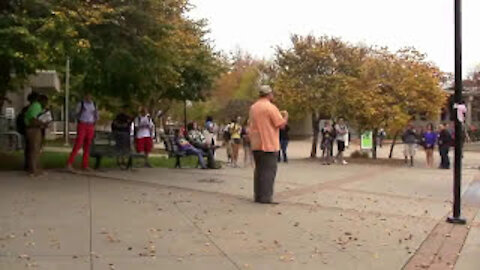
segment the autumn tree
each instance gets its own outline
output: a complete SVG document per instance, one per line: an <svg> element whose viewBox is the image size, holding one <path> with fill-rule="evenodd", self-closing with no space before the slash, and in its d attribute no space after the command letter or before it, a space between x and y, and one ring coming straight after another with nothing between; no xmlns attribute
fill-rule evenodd
<svg viewBox="0 0 480 270"><path fill-rule="evenodd" d="M366 50L344 42L339 39L324 36L319 38L310 35L305 37L295 35L291 37L292 46L287 48L277 47L275 63L276 67L274 71L275 77L273 81L278 102L295 116L308 114L312 115L313 140L312 142L311 157L315 157L317 149L319 132L319 125L320 119L330 118L341 113L339 108L345 107L339 104L343 102L343 92L352 77L358 76Z"/></svg>
<svg viewBox="0 0 480 270"><path fill-rule="evenodd" d="M378 129L383 128L393 133L402 130L407 122L418 114L432 120L439 115L445 101L445 94L440 85L441 73L438 68L425 60L425 56L411 47L391 54L386 48L370 48L352 45L335 38L308 36L304 37L293 35L292 46L288 48L277 48L275 66L272 71L277 100L294 115L312 114L313 138L311 156L315 158L318 140L320 118L330 119L344 116L359 132L371 130L376 138ZM376 144L372 153L376 159Z"/></svg>
<svg viewBox="0 0 480 270"><path fill-rule="evenodd" d="M258 96L258 84L261 67L265 62L254 58L250 55L238 49L230 55L224 57L224 66L226 67L223 73L217 78L207 99L201 102L195 102L189 110L190 119L195 120L203 120L208 115L212 116L220 122L225 122L237 116L247 117L250 106ZM183 108L176 108L177 115L184 115L180 113Z"/></svg>
<svg viewBox="0 0 480 270"><path fill-rule="evenodd" d="M381 49L372 49L365 58L358 77L352 78L343 92L344 106L348 107L348 118L360 132L370 130L374 136L373 157L376 158L376 137L379 129L383 128L393 134L400 132L413 117L421 115L428 119L434 120L439 116L447 96L440 86L441 73L438 68L425 60L425 56L412 48L401 50L396 53L391 53L382 47Z"/></svg>

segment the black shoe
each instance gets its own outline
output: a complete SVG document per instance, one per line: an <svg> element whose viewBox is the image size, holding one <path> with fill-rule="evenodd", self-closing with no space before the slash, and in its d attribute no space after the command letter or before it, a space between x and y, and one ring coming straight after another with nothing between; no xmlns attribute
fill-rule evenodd
<svg viewBox="0 0 480 270"><path fill-rule="evenodd" d="M270 201L265 201L263 202L261 201L258 203L263 204L267 204L278 205L279 203L280 202Z"/></svg>

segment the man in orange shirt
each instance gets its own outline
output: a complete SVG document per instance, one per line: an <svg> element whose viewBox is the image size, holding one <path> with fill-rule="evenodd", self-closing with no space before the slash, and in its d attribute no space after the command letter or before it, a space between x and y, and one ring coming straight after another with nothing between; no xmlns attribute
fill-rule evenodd
<svg viewBox="0 0 480 270"><path fill-rule="evenodd" d="M277 165L278 151L280 150L279 135L279 130L285 127L288 121L288 113L285 111L280 112L276 106L272 102L274 98L272 89L267 85L262 85L259 90L260 97L258 101L251 106L249 115L250 123L250 131L249 135L255 163L254 182L254 196L255 202L273 204L273 187L277 170Z"/></svg>

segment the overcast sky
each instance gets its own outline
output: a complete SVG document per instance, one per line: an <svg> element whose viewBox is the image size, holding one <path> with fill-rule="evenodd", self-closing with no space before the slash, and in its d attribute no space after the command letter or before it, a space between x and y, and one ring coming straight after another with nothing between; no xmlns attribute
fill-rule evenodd
<svg viewBox="0 0 480 270"><path fill-rule="evenodd" d="M353 43L361 42L370 45L388 46L392 50L407 46L413 46L428 55L428 59L434 62L444 71L452 72L454 68L454 0L260 0L190 0L196 6L190 15L195 18L204 18L209 21L210 36L217 50L231 51L240 48L258 57L272 58L275 45L289 46L289 38L292 33L336 36ZM480 62L480 15L480 0L463 0L463 46L464 74L472 71Z"/></svg>

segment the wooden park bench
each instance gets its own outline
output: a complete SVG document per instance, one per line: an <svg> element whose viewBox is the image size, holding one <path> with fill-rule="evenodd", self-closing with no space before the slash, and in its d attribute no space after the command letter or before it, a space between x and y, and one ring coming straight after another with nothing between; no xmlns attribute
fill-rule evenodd
<svg viewBox="0 0 480 270"><path fill-rule="evenodd" d="M123 134L116 134L109 132L101 132L97 131L95 134L95 137L92 143L90 151L90 156L96 159L95 164L95 170L100 168L102 158L107 157L111 157L116 159L116 162L119 167L124 170L133 168L133 158L145 158L146 155L132 151L130 141L130 134L127 133ZM119 136L124 136L122 140L118 140ZM123 143L121 142L127 140L128 143Z"/></svg>

